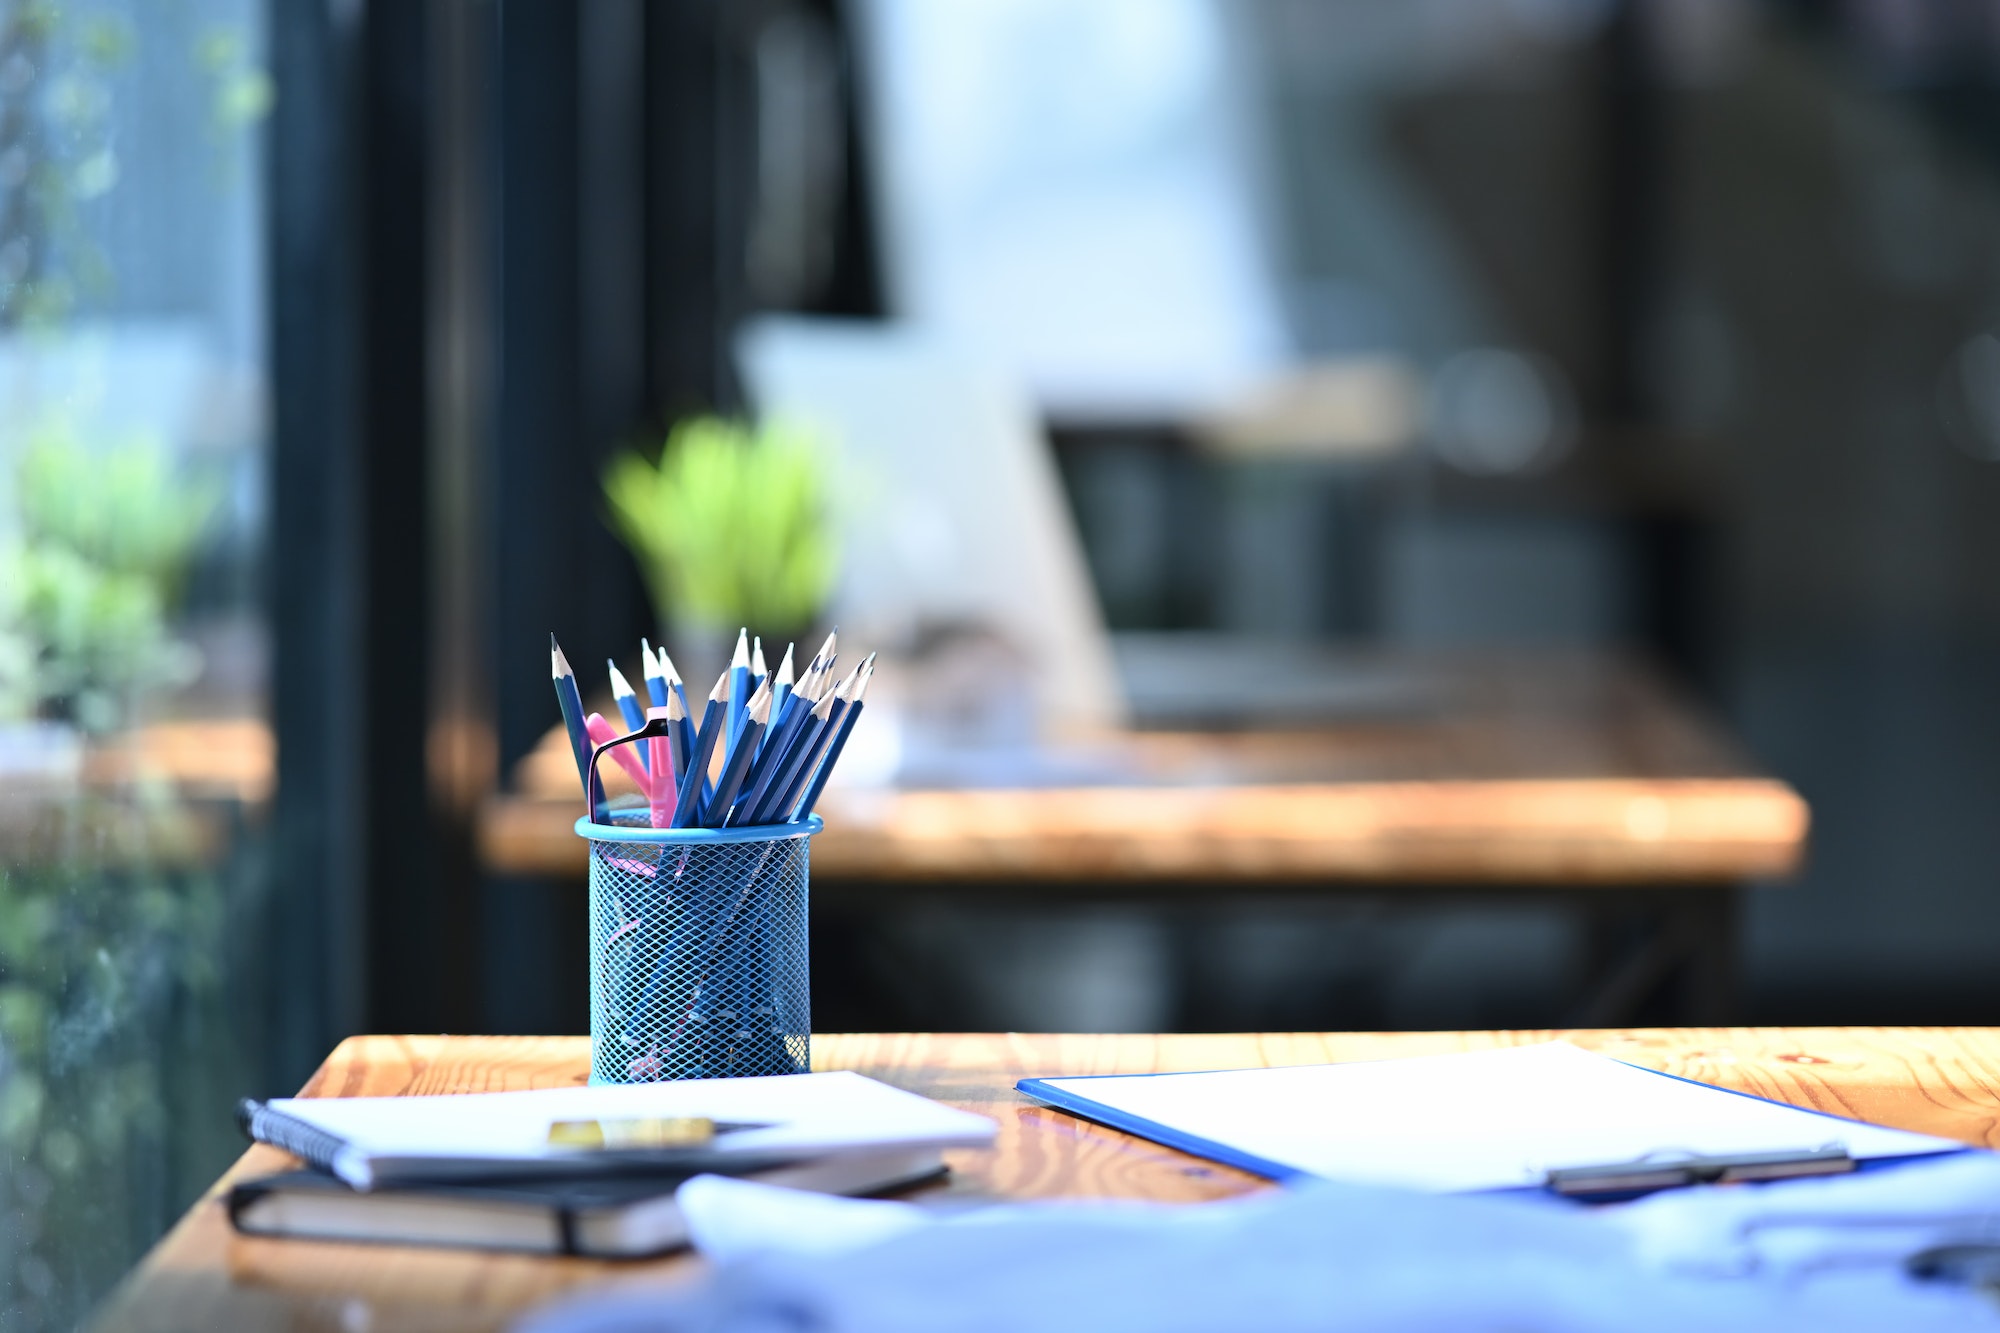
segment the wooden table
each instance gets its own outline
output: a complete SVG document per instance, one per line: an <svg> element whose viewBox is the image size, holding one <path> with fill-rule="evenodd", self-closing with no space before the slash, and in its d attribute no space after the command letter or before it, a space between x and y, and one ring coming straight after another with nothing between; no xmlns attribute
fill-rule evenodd
<svg viewBox="0 0 2000 1333"><path fill-rule="evenodd" d="M1634 1063L1828 1112L2000 1148L2000 1028L1714 1029L1517 1032L1199 1035L882 1034L815 1037L814 1067L854 1069L999 1121L997 1148L948 1154L953 1175L916 1198L1006 1199L1108 1197L1190 1202L1229 1197L1269 1187L1254 1177L1035 1105L1011 1089L1020 1076L1144 1072L1363 1060L1486 1048L1563 1038ZM465 1330L499 1328L523 1310L587 1283L686 1281L700 1274L700 1261L685 1255L637 1264L242 1238L230 1232L218 1196L234 1180L290 1164L277 1150L254 1146L179 1223L110 1299L98 1322L104 1333L194 1329ZM581 1038L371 1037L350 1038L333 1053L303 1091L312 1096L454 1093L582 1084L587 1074L587 1041Z"/></svg>
<svg viewBox="0 0 2000 1333"><path fill-rule="evenodd" d="M1385 705L1266 731L1140 731L1052 749L1039 762L1048 784L928 786L828 791L811 857L816 906L879 912L910 896L1038 903L1140 898L1182 912L1259 895L1364 895L1406 906L1445 898L1553 904L1586 920L1585 983L1563 1020L1588 1027L1635 1021L1653 996L1671 994L1683 1021L1726 1022L1734 1015L1741 888L1790 876L1803 859L1810 814L1791 787L1758 771L1723 729L1638 662L1601 653L1520 651L1418 656L1321 652L1313 669L1375 679L1403 691ZM558 727L517 769L514 792L489 799L478 816L478 848L488 870L580 882L586 866L573 761Z"/></svg>
<svg viewBox="0 0 2000 1333"><path fill-rule="evenodd" d="M39 773L12 773L0 787L0 847L8 864L15 867L76 866L175 868L212 867L228 854L244 820L261 819L273 782L275 748L268 726L253 718L161 721L100 738L78 739L74 764Z"/></svg>
<svg viewBox="0 0 2000 1333"><path fill-rule="evenodd" d="M1345 653L1332 659L1413 683L1404 705L1273 729L1241 731L1138 731L1053 747L1009 782L979 784L977 768L939 768L895 789L827 791L827 830L813 840L814 885L837 896L878 895L912 887L1003 885L1009 894L1071 894L1085 882L1099 890L1318 889L1333 883L1615 886L1736 882L1791 874L1801 862L1809 816L1792 788L1758 771L1722 728L1637 662L1596 653L1516 652L1384 660ZM583 810L567 742L557 726L515 771L515 790L486 802L477 829L482 860L499 873L582 876L587 856L572 826ZM627 778L608 773L613 794Z"/></svg>

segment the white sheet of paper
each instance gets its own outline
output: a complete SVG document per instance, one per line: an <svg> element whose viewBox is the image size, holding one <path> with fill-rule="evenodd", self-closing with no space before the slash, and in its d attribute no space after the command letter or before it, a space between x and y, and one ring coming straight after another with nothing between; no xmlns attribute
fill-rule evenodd
<svg viewBox="0 0 2000 1333"><path fill-rule="evenodd" d="M720 1150L756 1153L797 1150L816 1151L875 1146L945 1147L989 1145L996 1130L992 1121L845 1071L787 1076L704 1080L475 1094L365 1098L300 1098L272 1100L269 1106L344 1138L358 1155L369 1157L535 1157L551 1155L546 1138L553 1121L612 1118L704 1116L720 1121L769 1125L729 1134L717 1143Z"/></svg>
<svg viewBox="0 0 2000 1333"><path fill-rule="evenodd" d="M1549 1169L1631 1161L1648 1154L1711 1155L1802 1150L1840 1143L1857 1159L1940 1152L1965 1146L1954 1141L1830 1118L1643 1070L1562 1042L1543 1045L1375 1062L1198 1073L1043 1080L1054 1089L1254 1157L1330 1178L1449 1192L1540 1185Z"/></svg>

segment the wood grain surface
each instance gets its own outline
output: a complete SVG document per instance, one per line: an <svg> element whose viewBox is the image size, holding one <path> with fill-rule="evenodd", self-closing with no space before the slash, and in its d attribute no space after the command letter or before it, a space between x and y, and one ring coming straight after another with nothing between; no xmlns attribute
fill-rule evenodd
<svg viewBox="0 0 2000 1333"><path fill-rule="evenodd" d="M997 1120L996 1149L950 1153L951 1177L911 1197L928 1200L1112 1197L1188 1202L1227 1197L1269 1187L1254 1177L1038 1106L1012 1090L1017 1078L1039 1075L1149 1072L1369 1060L1565 1039L1637 1064L1814 1109L2000 1148L2000 1028L1720 1029L1197 1035L870 1034L815 1037L814 1068L848 1068ZM700 1274L700 1262L685 1255L635 1264L242 1238L230 1231L218 1196L236 1179L284 1168L292 1159L255 1146L187 1214L107 1303L97 1325L103 1330L260 1329L367 1331L500 1328L521 1311L585 1283L682 1283ZM457 1093L577 1085L587 1077L587 1038L362 1036L343 1042L307 1085L304 1096L342 1096Z"/></svg>
<svg viewBox="0 0 2000 1333"><path fill-rule="evenodd" d="M1518 883L1577 886L1736 881L1788 876L1801 860L1809 819L1803 801L1781 781L1746 777L1734 779L1494 780L1137 789L1112 787L830 794L826 830L812 841L815 884L843 895L868 882L996 881L1017 884L1021 893L1086 881L1211 887L1218 882L1304 886L1328 881ZM581 806L558 798L496 797L481 808L479 850L488 867L509 873L583 876L587 866L585 845L572 830Z"/></svg>
<svg viewBox="0 0 2000 1333"><path fill-rule="evenodd" d="M269 724L258 717L165 720L94 740L84 757L83 776L87 783L100 788L149 781L170 783L183 799L227 799L258 807L269 798L275 779L276 742Z"/></svg>
<svg viewBox="0 0 2000 1333"><path fill-rule="evenodd" d="M1182 888L1427 882L1593 886L1754 880L1793 873L1804 851L1809 812L1794 790L1758 772L1722 727L1638 664L1601 653L1516 652L1367 662L1378 676L1420 679L1431 706L1372 716L1307 719L1288 731L1134 732L1067 742L1005 764L1006 780L980 780L977 763L910 775L894 790L830 789L821 808L829 828L814 840L814 880L842 894L905 882L998 882L1019 893L1131 882ZM477 824L481 856L493 870L581 878L586 854L572 827L582 808L567 742L558 725L515 770L512 792L486 801Z"/></svg>

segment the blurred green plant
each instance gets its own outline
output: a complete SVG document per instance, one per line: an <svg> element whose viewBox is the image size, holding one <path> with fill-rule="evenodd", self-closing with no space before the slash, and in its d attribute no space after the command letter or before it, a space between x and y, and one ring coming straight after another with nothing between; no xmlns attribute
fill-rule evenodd
<svg viewBox="0 0 2000 1333"><path fill-rule="evenodd" d="M17 696L24 686L34 709L96 733L111 730L129 715L135 696L146 689L186 682L199 666L193 649L172 635L166 622L200 539L221 498L217 486L181 478L163 446L142 436L94 448L62 420L50 420L37 429L17 460L15 482L19 538L0 558L1 612L12 629L12 644L0 640L0 689L6 688L10 664Z"/></svg>
<svg viewBox="0 0 2000 1333"><path fill-rule="evenodd" d="M255 976L268 877L257 840L157 781L113 788L18 781L8 768L0 798L0 1331L81 1327L91 1305L239 1146L221 1107L254 1082L245 1059L266 985ZM242 136L272 105L273 89L248 28L193 28L199 7L144 0L0 0L0 338L23 353L54 345L78 316L127 313L98 305L116 290L102 225L115 214L127 229L181 194L165 175L126 187L118 124L182 104L171 85L197 79L220 171L248 162ZM70 422L40 418L32 404L9 404L0 438L0 721L38 714L98 733L115 728L147 691L189 677L197 657L168 624L220 489L180 475L160 443L80 434ZM230 858L218 866L207 849L223 838ZM0 770L20 758L0 740ZM199 123L164 127L182 142ZM144 107L119 102L139 90Z"/></svg>
<svg viewBox="0 0 2000 1333"><path fill-rule="evenodd" d="M633 451L619 456L607 469L603 480L612 526L638 560L661 619L683 630L706 633L749 625L773 637L806 630L824 606L837 572L837 544L829 513L828 454L822 435L798 422L775 421L757 425L708 416L684 420L672 430L656 463Z"/></svg>
<svg viewBox="0 0 2000 1333"><path fill-rule="evenodd" d="M197 868L158 845L184 842L187 813L169 799L131 792L117 797L88 796L40 812L50 846L30 849L15 829L0 874L0 1162L0 1330L82 1327L88 1306L154 1238L164 1223L233 1150L223 1108L247 1083L241 1044L242 1011L231 1008L220 961L234 946L249 905L241 870Z"/></svg>
<svg viewBox="0 0 2000 1333"><path fill-rule="evenodd" d="M131 61L137 43L129 21L112 13L77 14L50 0L18 0L0 7L0 66L9 72L0 82L0 161L10 163L12 194L0 216L0 324L46 330L71 316L81 304L110 290L111 275L104 251L82 222L82 208L114 190L121 172L111 130L114 76Z"/></svg>
<svg viewBox="0 0 2000 1333"><path fill-rule="evenodd" d="M128 788L83 786L55 796L24 786L0 812L0 1161L0 1208L15 1230L0 1252L0 1328L75 1327L87 1306L146 1243L189 1180L223 1151L208 1128L212 1108L190 1120L186 1089L212 1101L242 1074L221 992L220 960L231 918L224 881L200 854L199 820L171 788L142 782ZM146 691L191 677L197 654L171 634L168 618L220 496L219 486L180 475L164 445L147 437L89 440L64 419L48 418L20 435L11 474L14 526L0 554L0 703L102 734L121 725Z"/></svg>
<svg viewBox="0 0 2000 1333"><path fill-rule="evenodd" d="M238 27L225 25L207 28L195 47L196 64L209 83L210 118L216 174L221 182L231 185L241 165L241 158L233 151L242 131L262 120L269 113L275 101L275 85L269 74L255 62L255 49L248 33Z"/></svg>

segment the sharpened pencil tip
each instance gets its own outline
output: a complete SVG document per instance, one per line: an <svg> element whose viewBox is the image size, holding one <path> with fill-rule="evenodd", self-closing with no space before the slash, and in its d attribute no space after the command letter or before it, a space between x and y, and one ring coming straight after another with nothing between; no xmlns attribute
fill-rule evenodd
<svg viewBox="0 0 2000 1333"><path fill-rule="evenodd" d="M749 650L747 628L739 632L739 637L730 662L731 669L748 669L749 663Z"/></svg>
<svg viewBox="0 0 2000 1333"><path fill-rule="evenodd" d="M730 694L730 670L725 670L719 677L715 686L708 697L709 701L720 703L728 701Z"/></svg>
<svg viewBox="0 0 2000 1333"><path fill-rule="evenodd" d="M777 672L776 679L778 684L788 686L794 684L794 645L788 643L785 653Z"/></svg>
<svg viewBox="0 0 2000 1333"><path fill-rule="evenodd" d="M614 698L636 697L636 692L617 666L614 659L607 659L607 665Z"/></svg>
<svg viewBox="0 0 2000 1333"><path fill-rule="evenodd" d="M559 678L565 676L572 676L573 672L561 650L555 643L552 635L551 655L552 667L552 678Z"/></svg>
<svg viewBox="0 0 2000 1333"><path fill-rule="evenodd" d="M749 667L753 674L759 676L766 676L768 672L761 646L761 639L753 636Z"/></svg>

